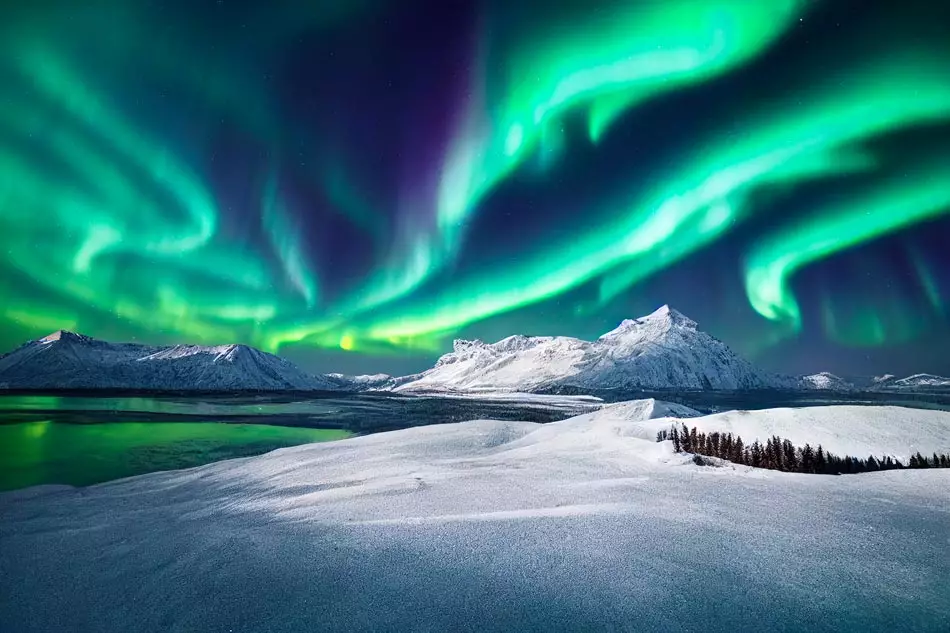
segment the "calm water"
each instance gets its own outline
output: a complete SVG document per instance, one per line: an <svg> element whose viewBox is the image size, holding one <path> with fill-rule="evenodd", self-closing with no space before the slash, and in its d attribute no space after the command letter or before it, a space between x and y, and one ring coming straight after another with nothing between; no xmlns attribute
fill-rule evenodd
<svg viewBox="0 0 950 633"><path fill-rule="evenodd" d="M260 454L277 448L415 426L456 422L482 418L551 422L595 409L601 404L590 398L561 395L526 397L504 400L382 394L362 394L199 396L93 396L78 394L0 394L0 491L45 483L86 485L153 471L190 467L229 458ZM609 393L597 394L609 401L649 397L680 402L706 413L722 410L849 403L858 404L890 404L928 408L950 409L950 397L946 394L874 394L666 392Z"/></svg>
<svg viewBox="0 0 950 633"><path fill-rule="evenodd" d="M66 484L82 486L150 472L192 467L225 459L261 454L278 448L345 438L352 434L344 430L283 427L261 424L129 422L82 424L47 421L0 425L0 490L11 490L39 484Z"/></svg>
<svg viewBox="0 0 950 633"><path fill-rule="evenodd" d="M522 402L488 401L446 398L339 395L321 397L277 396L131 397L23 394L0 396L0 491L42 484L88 485L150 472L191 467L225 459L255 455L288 446L340 439L359 433L369 433L421 425L484 418L529 420L545 422L561 419L597 406L588 399L560 398Z"/></svg>

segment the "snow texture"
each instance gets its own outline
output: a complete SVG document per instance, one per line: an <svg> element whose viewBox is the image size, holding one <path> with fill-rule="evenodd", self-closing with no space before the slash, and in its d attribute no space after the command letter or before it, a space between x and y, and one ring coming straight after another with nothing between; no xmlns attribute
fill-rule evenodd
<svg viewBox="0 0 950 633"><path fill-rule="evenodd" d="M649 388L713 389L728 390L799 387L798 379L770 374L757 368L730 350L724 343L697 329L697 324L674 309L664 306L651 314L638 319L624 321L615 329L592 342L564 336L545 337L512 336L490 345L481 341L455 340L454 351L441 357L433 368L423 373L396 379L394 389L407 391L472 390L506 390L531 392L561 387L596 390Z"/></svg>
<svg viewBox="0 0 950 633"><path fill-rule="evenodd" d="M947 631L950 620L950 471L933 469L835 476L793 474L739 467L702 467L672 452L671 442L655 442L655 432L676 420L650 416L690 412L656 402L631 402L549 425L487 420L421 427L324 444L302 446L177 472L158 473L87 488L41 487L0 495L0 630L7 631L347 631L417 630L436 631ZM688 423L762 438L774 432L849 453L950 450L950 414L893 408L821 407L804 410L770 410L694 418Z"/></svg>
<svg viewBox="0 0 950 633"><path fill-rule="evenodd" d="M286 360L244 345L227 345L208 347L192 345L178 345L170 347L110 343L70 332L60 331L41 339L29 342L0 358L0 386L15 389L125 389L181 391L282 390L325 390L341 388L337 382L323 377L308 375Z"/></svg>

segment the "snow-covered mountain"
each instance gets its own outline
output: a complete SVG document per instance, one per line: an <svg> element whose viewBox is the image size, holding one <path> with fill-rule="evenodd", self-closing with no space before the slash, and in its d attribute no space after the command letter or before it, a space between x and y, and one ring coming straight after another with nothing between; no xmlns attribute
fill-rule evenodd
<svg viewBox="0 0 950 633"><path fill-rule="evenodd" d="M730 390L799 387L799 379L771 374L757 368L736 354L719 340L699 330L695 322L668 306L663 306L650 315L637 319L623 321L617 328L592 341L560 336L512 336L492 344L479 341L455 340L454 351L441 357L433 368L422 373L393 380L396 390L497 390L534 391L564 387L595 390L620 389L711 389Z"/></svg>
<svg viewBox="0 0 950 633"><path fill-rule="evenodd" d="M339 389L350 391L363 391L384 388L390 385L393 380L391 375L382 373L369 375L350 375L338 373L325 374L325 378L337 384Z"/></svg>
<svg viewBox="0 0 950 633"><path fill-rule="evenodd" d="M277 390L319 390L340 388L336 381L307 374L286 360L244 345L227 345L208 347L189 345L166 347L131 344L116 344L61 330L43 338L29 342L0 358L0 388L41 389L128 389L184 391Z"/></svg>
<svg viewBox="0 0 950 633"><path fill-rule="evenodd" d="M950 378L925 373L921 373L898 379L892 375L887 375L879 378L875 378L872 388L883 390L923 389L946 388L950 388Z"/></svg>
<svg viewBox="0 0 950 633"><path fill-rule="evenodd" d="M805 389L824 390L841 392L854 390L855 386L848 381L834 374L827 372L822 372L815 374L800 377L801 388Z"/></svg>
<svg viewBox="0 0 950 633"><path fill-rule="evenodd" d="M885 375L876 376L872 377L870 381L870 386L881 386L893 381L897 379L896 375L890 374L883 374Z"/></svg>

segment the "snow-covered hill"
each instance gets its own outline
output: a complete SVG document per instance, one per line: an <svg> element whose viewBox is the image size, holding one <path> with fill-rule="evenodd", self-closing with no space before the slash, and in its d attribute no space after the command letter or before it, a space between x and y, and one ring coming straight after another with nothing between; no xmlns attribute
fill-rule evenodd
<svg viewBox="0 0 950 633"><path fill-rule="evenodd" d="M850 391L855 389L854 385L846 380L834 374L827 372L821 372L819 373L800 377L800 384L801 388L805 389L824 390L840 392Z"/></svg>
<svg viewBox="0 0 950 633"><path fill-rule="evenodd" d="M798 447L810 443L813 447L820 444L828 451L841 455L847 454L862 457L888 455L906 464L912 454L919 451L928 455L934 452L950 454L950 412L890 406L837 405L825 406L767 409L756 411L730 411L700 417L686 421L688 427L696 426L700 432L734 433L748 442L758 440L764 444L773 434L788 439ZM653 419L634 426L643 429L642 437L649 438L655 436L656 431L670 428L669 421Z"/></svg>
<svg viewBox="0 0 950 633"><path fill-rule="evenodd" d="M167 347L111 343L66 331L58 331L46 337L29 342L0 358L0 387L19 389L124 389L189 391L274 390L309 390L338 389L339 385L334 381L304 373L289 361L244 345L227 345L208 347L189 345Z"/></svg>
<svg viewBox="0 0 950 633"><path fill-rule="evenodd" d="M671 418L649 420L663 403L619 404L588 415L550 424L485 420L430 426L296 447L177 472L157 473L88 488L44 487L0 495L0 631L298 631L303 630L582 631L945 631L950 617L950 557L946 556L950 501L950 470L905 470L841 476L795 474L741 467L706 468L672 451L672 442L655 442L655 429L668 428ZM922 452L950 451L950 413L891 408L818 407L795 413L768 410L691 419L687 424L762 438L777 432L843 453L879 455L917 446Z"/></svg>
<svg viewBox="0 0 950 633"><path fill-rule="evenodd" d="M921 373L898 379L892 375L888 375L874 381L873 388L879 390L903 390L926 389L941 389L950 388L950 378L943 377L925 373Z"/></svg>
<svg viewBox="0 0 950 633"><path fill-rule="evenodd" d="M728 390L799 387L798 379L771 374L757 368L736 354L719 340L697 329L697 324L674 309L664 306L651 314L638 319L624 321L615 329L592 342L564 336L545 337L512 336L490 345L479 341L455 340L454 351L441 357L433 368L420 374L395 379L396 390L501 390L536 391L562 387L593 390L651 388L712 389Z"/></svg>

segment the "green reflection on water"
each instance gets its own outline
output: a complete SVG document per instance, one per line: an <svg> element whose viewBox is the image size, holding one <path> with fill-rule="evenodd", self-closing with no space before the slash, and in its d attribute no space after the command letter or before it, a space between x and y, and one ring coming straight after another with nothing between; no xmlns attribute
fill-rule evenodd
<svg viewBox="0 0 950 633"><path fill-rule="evenodd" d="M150 472L191 467L225 459L259 454L282 447L341 439L352 436L348 431L274 426L261 424L185 423L135 423L73 424L44 421L0 425L0 490L11 490L39 484L66 484L82 486Z"/></svg>
<svg viewBox="0 0 950 633"><path fill-rule="evenodd" d="M277 402L248 400L245 396L240 402L224 399L207 399L199 397L176 399L169 399L150 397L99 397L39 395L10 395L0 394L0 411L120 411L194 415L274 414L287 413L311 412L322 404L320 400L313 400Z"/></svg>

